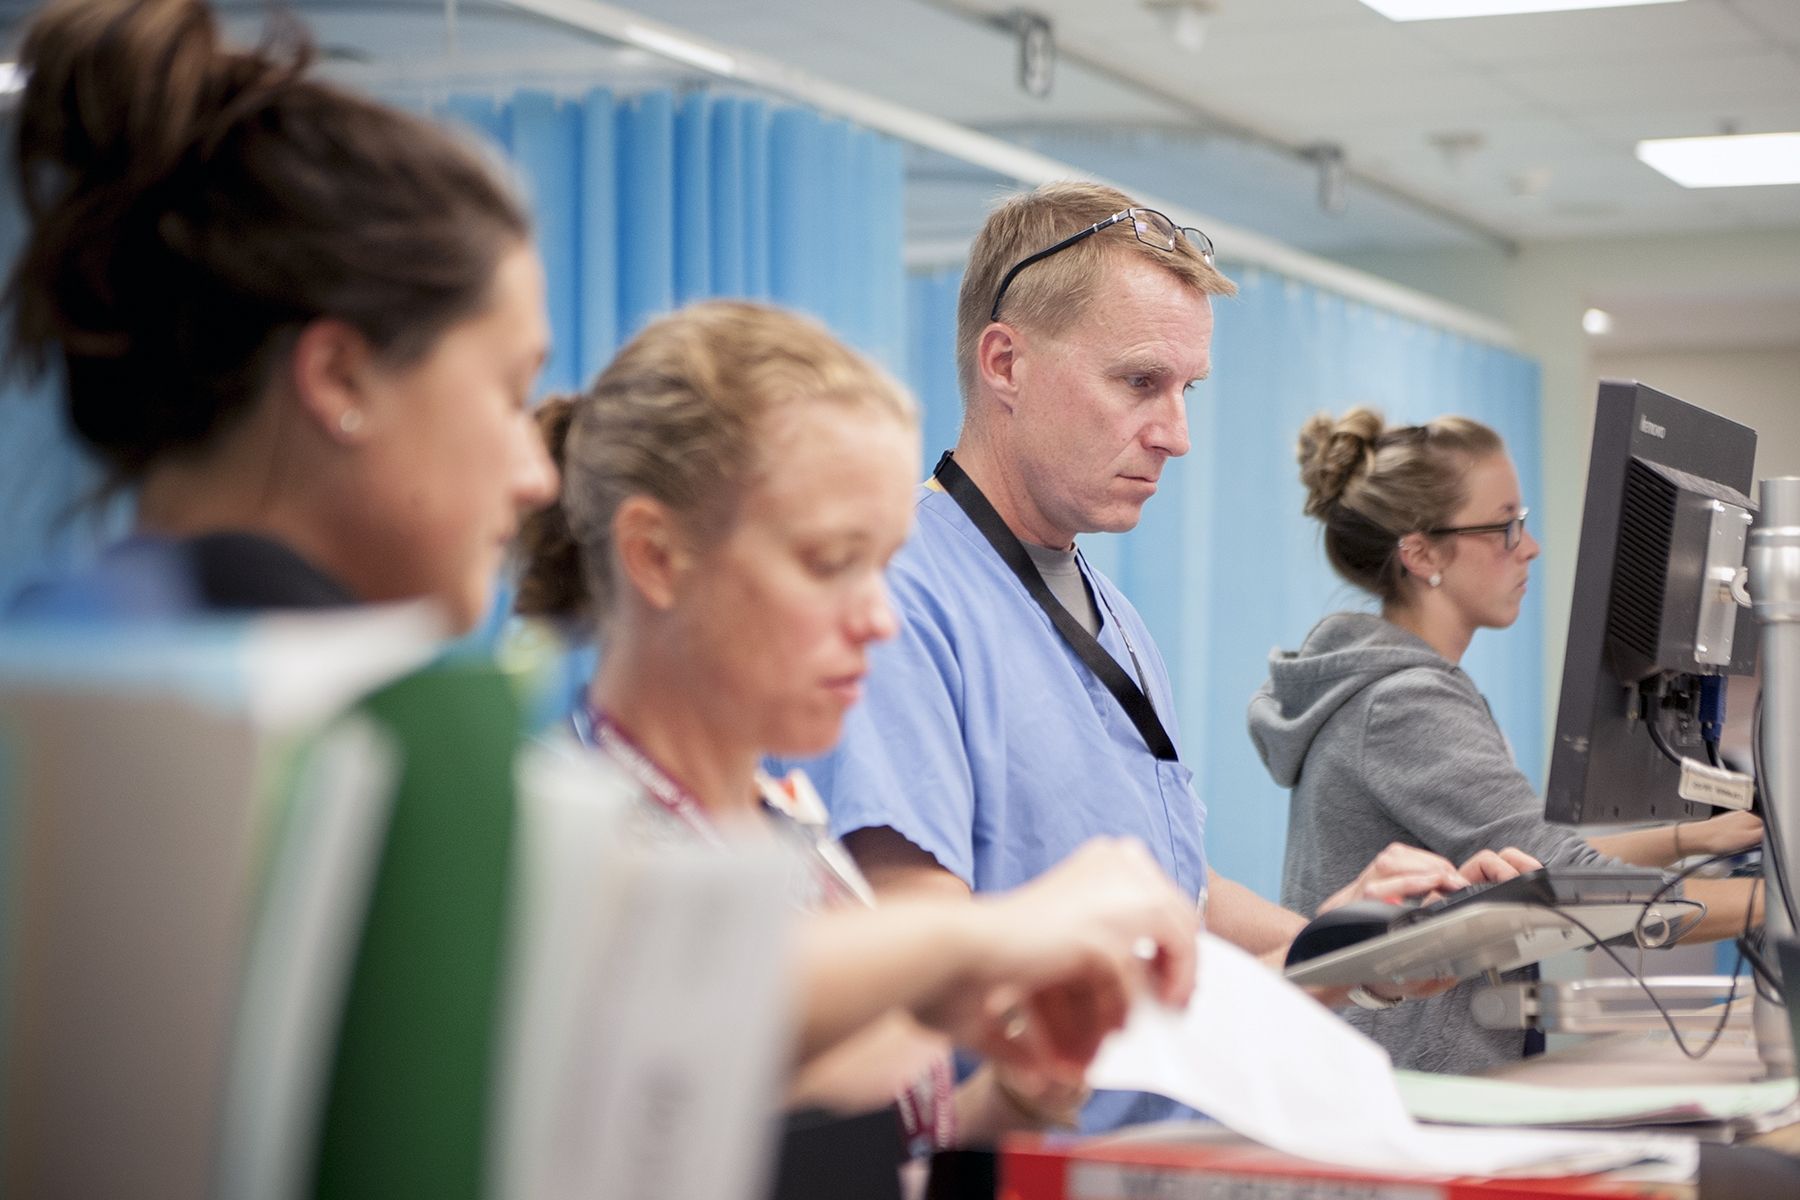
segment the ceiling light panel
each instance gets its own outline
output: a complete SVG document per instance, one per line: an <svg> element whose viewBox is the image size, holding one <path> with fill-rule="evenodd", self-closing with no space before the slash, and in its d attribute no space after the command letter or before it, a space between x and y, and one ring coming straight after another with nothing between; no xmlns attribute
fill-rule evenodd
<svg viewBox="0 0 1800 1200"><path fill-rule="evenodd" d="M1636 156L1643 162L1686 188L1710 188L1800 184L1800 132L1771 133L1643 140L1636 145Z"/></svg>
<svg viewBox="0 0 1800 1200"><path fill-rule="evenodd" d="M1394 21L1414 21L1508 15L1636 6L1651 4L1681 3L1685 0L1361 0L1365 5Z"/></svg>

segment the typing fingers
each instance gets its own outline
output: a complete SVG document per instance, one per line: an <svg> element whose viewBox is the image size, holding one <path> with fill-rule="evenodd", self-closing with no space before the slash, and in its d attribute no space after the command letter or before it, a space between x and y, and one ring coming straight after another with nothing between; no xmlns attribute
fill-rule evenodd
<svg viewBox="0 0 1800 1200"><path fill-rule="evenodd" d="M1430 900L1465 887L1467 882L1454 872L1433 871L1394 875L1368 883L1363 890L1363 898L1398 902L1408 899Z"/></svg>
<svg viewBox="0 0 1800 1200"><path fill-rule="evenodd" d="M1485 850L1479 852L1460 867L1459 872L1464 878L1472 882L1497 882L1513 878L1525 871L1535 870L1542 865L1534 858L1512 846L1499 851Z"/></svg>

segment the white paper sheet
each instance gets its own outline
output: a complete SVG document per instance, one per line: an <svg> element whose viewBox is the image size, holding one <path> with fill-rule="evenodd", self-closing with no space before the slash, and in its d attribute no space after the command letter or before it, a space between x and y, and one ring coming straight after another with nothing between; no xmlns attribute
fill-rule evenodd
<svg viewBox="0 0 1800 1200"><path fill-rule="evenodd" d="M1087 1076L1091 1087L1160 1093L1199 1109L1234 1131L1278 1150L1319 1161L1384 1172L1432 1175L1559 1174L1589 1172L1646 1160L1670 1162L1678 1175L1691 1176L1698 1162L1693 1139L1664 1136L1432 1128L1414 1123L1402 1102L1387 1053L1302 992L1229 943L1202 933L1200 983L1184 1013L1141 1001L1124 1030L1110 1038Z"/></svg>
<svg viewBox="0 0 1800 1200"><path fill-rule="evenodd" d="M783 885L796 867L784 845L636 845L627 828L636 785L571 741L529 746L521 764L519 857L523 887L517 903L507 1009L501 1108L489 1194L513 1200L613 1197L668 1200L753 1200L767 1189L792 1014L785 963L795 914Z"/></svg>

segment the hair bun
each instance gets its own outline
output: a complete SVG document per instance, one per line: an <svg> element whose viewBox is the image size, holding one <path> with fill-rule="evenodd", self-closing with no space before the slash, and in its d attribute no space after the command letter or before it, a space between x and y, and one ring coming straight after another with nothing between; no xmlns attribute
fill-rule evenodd
<svg viewBox="0 0 1800 1200"><path fill-rule="evenodd" d="M31 227L9 280L15 351L30 370L41 371L58 347L101 360L120 358L133 348L127 331L162 290L180 286L179 265L194 254L185 224L167 211L178 198L194 196L203 158L236 123L299 75L310 57L297 25L292 27L290 55L236 51L223 47L215 15L202 0L53 0L31 21L18 57L29 79L19 103L14 167ZM143 363L122 363L118 378L101 380L112 400L77 418L77 426L101 447L142 444L147 432L165 428L176 442L210 426L210 417L176 394L164 398L160 410L134 416L113 411L142 390Z"/></svg>
<svg viewBox="0 0 1800 1200"><path fill-rule="evenodd" d="M103 188L114 198L155 188L199 146L215 141L223 128L253 105L255 96L297 76L310 56L297 26L286 27L284 40L295 43L287 55L224 48L213 12L202 0L54 0L31 24L18 58L30 77L22 101L17 156L27 204L37 214L67 198Z"/></svg>
<svg viewBox="0 0 1800 1200"><path fill-rule="evenodd" d="M1338 503L1355 477L1372 466L1378 441L1385 429L1385 422L1380 412L1359 406L1337 419L1326 413L1316 414L1304 424L1299 434L1297 458L1300 466L1300 478L1308 493L1304 511L1307 515L1322 518Z"/></svg>
<svg viewBox="0 0 1800 1200"><path fill-rule="evenodd" d="M569 621L586 619L591 604L580 546L571 528L566 510L559 499L524 518L516 545L522 565L514 607L520 614ZM544 399L535 411L537 426L548 453L560 474L565 474L566 447L579 398L569 395L558 395Z"/></svg>

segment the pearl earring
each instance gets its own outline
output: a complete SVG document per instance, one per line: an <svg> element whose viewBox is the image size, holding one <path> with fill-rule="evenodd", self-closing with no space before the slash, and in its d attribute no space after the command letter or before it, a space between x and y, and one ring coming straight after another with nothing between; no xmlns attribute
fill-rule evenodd
<svg viewBox="0 0 1800 1200"><path fill-rule="evenodd" d="M340 415L337 421L337 426L340 432L345 435L353 435L359 432L364 422L364 415L361 410L353 408L347 408Z"/></svg>
<svg viewBox="0 0 1800 1200"><path fill-rule="evenodd" d="M1441 573L1434 572L1427 579L1428 585L1434 589L1440 586L1442 582L1442 577Z"/></svg>

